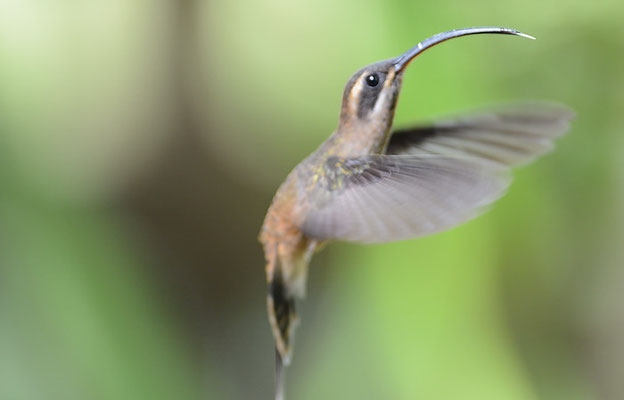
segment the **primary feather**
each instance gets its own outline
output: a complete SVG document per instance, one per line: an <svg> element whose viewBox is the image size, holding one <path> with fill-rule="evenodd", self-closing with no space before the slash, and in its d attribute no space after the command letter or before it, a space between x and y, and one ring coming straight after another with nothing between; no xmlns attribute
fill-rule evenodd
<svg viewBox="0 0 624 400"><path fill-rule="evenodd" d="M461 155L490 160L504 165L513 166L524 164L553 149L553 141L567 131L574 113L566 107L553 103L535 103L509 105L492 110L479 111L475 113L453 119L440 121L433 124L398 130L391 137L386 153L420 155L430 154Z"/></svg>

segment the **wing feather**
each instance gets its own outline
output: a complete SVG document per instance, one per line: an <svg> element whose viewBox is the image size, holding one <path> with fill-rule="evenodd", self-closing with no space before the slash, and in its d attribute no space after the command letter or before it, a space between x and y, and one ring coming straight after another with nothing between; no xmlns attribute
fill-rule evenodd
<svg viewBox="0 0 624 400"><path fill-rule="evenodd" d="M302 229L307 236L320 239L331 239L370 243L408 239L433 233L450 228L483 212L485 207L504 193L509 181L508 177L497 164L463 157L445 156L401 156L372 155L344 161L329 160L325 168L330 169L324 176L314 208L307 213Z"/></svg>

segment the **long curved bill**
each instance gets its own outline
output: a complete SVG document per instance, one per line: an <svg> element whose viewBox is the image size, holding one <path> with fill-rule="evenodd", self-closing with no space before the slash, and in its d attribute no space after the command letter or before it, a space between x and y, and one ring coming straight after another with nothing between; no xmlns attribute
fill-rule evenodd
<svg viewBox="0 0 624 400"><path fill-rule="evenodd" d="M419 43L402 55L396 58L394 63L396 72L398 73L404 70L411 61L418 55L427 49L450 39L468 35L481 34L502 34L519 36L535 40L534 37L513 29L501 27L475 27L471 28L463 28L437 34Z"/></svg>

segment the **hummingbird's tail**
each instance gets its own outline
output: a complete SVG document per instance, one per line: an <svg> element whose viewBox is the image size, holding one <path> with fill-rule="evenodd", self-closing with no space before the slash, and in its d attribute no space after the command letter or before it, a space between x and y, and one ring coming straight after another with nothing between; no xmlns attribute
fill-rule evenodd
<svg viewBox="0 0 624 400"><path fill-rule="evenodd" d="M278 248L276 244L273 251L267 252L267 266L268 288L267 304L269 319L275 341L276 355L276 400L285 400L285 381L285 367L290 364L293 350L295 329L298 324L298 319L295 309L295 298L304 298L305 290L309 260L318 243L312 242L307 247L305 252L294 258L286 258L286 261L282 260L278 253Z"/></svg>
<svg viewBox="0 0 624 400"><path fill-rule="evenodd" d="M269 281L268 290L267 303L269 319L275 340L276 347L279 357L278 363L288 366L290 362L294 336L294 331L297 321L297 316L295 310L295 299L288 291L282 278L282 273L279 267L274 269L272 276Z"/></svg>

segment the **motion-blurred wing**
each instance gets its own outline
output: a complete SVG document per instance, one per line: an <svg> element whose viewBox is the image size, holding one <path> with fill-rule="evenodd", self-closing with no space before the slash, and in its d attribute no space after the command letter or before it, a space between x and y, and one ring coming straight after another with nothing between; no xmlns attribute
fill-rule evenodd
<svg viewBox="0 0 624 400"><path fill-rule="evenodd" d="M503 194L509 181L499 164L464 157L448 156L403 156L371 155L354 159L330 158L326 163L310 198L313 207L304 220L301 230L309 237L320 239L333 239L368 243L401 240L429 234L453 227L481 213L485 207Z"/></svg>
<svg viewBox="0 0 624 400"><path fill-rule="evenodd" d="M539 155L550 151L553 147L553 141L567 131L574 113L563 106L551 103L533 103L512 105L488 112L479 113L458 118L454 120L442 121L429 126L423 126L395 131L391 137L386 154L432 155L459 155L470 156L493 161L505 165L513 166L529 162Z"/></svg>

